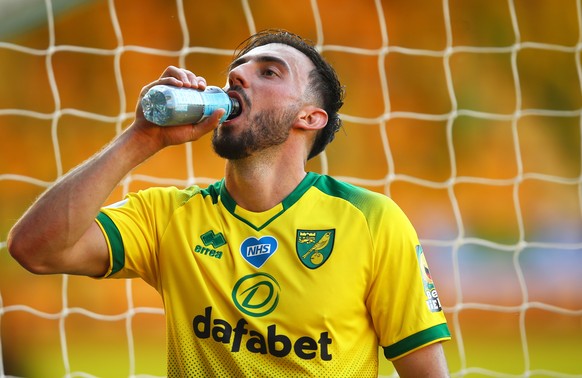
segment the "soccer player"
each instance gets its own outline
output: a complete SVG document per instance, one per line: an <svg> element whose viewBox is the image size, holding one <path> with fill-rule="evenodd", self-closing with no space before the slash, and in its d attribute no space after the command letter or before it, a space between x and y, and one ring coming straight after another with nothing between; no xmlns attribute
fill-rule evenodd
<svg viewBox="0 0 582 378"><path fill-rule="evenodd" d="M218 110L201 124L163 127L147 122L138 101L134 123L91 159L77 167L49 188L11 229L7 249L26 269L38 274L61 273L111 278L141 277L162 295L167 322L168 376L378 376L378 346L403 377L440 377L449 374L441 343L451 336L415 230L403 212L387 197L304 169L307 160L323 151L341 125L338 113L345 95L333 69L308 42L286 31L265 31L253 36L243 45L229 67L226 92L241 102L242 112L238 117L219 124L225 110ZM194 141L212 131L215 152L226 159L224 179L204 188L152 188L128 195L122 202L104 207L104 202L125 175L164 147ZM141 97L156 83L204 90L207 81L187 70L169 66L158 80L142 88Z"/></svg>

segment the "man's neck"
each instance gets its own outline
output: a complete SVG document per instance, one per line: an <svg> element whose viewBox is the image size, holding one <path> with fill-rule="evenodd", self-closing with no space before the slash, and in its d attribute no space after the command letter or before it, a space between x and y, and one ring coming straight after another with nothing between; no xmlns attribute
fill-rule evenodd
<svg viewBox="0 0 582 378"><path fill-rule="evenodd" d="M283 201L299 184L304 178L306 174L303 164L294 163L292 159L281 159L275 160L251 157L250 158L234 161L227 161L226 165L225 182L228 192L238 205L247 210L257 212L267 211Z"/></svg>

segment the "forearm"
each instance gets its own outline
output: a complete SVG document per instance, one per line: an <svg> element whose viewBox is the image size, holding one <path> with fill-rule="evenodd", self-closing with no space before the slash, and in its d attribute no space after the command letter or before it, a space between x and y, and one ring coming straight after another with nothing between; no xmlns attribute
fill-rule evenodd
<svg viewBox="0 0 582 378"><path fill-rule="evenodd" d="M8 237L8 249L17 260L29 270L41 273L46 269L51 273L50 266L61 261L59 254L71 249L88 230L100 208L121 179L156 151L152 148L146 148L146 144L131 129L122 134L89 160L69 172L42 194L11 230Z"/></svg>
<svg viewBox="0 0 582 378"><path fill-rule="evenodd" d="M198 139L215 128L224 113L223 109L216 110L211 117L196 125L187 125L168 127L159 127L145 120L139 99L134 123L99 153L67 174L59 180L40 197L14 226L8 236L8 249L14 258L26 268L34 273L67 273L93 275L103 274L108 262L108 252L104 237L94 222L99 210L120 180L139 164L166 146L181 144ZM140 100L152 85L160 84L173 85L201 89L206 87L205 79L197 76L189 71L170 66L165 70L160 79L145 86L141 91Z"/></svg>

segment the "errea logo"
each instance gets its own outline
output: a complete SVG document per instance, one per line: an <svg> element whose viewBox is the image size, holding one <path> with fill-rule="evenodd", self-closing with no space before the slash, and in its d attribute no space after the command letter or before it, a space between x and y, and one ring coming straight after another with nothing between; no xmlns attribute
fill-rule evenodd
<svg viewBox="0 0 582 378"><path fill-rule="evenodd" d="M201 239L205 246L211 245L215 248L218 248L226 244L226 241L222 233L215 234L214 231L210 230L200 236Z"/></svg>
<svg viewBox="0 0 582 378"><path fill-rule="evenodd" d="M193 252L203 255L216 258L217 259L221 259L223 252L216 249L226 244L226 241L222 233L215 234L213 230L210 230L200 236L200 238L204 246L200 245L196 245ZM212 248L207 247L211 246Z"/></svg>

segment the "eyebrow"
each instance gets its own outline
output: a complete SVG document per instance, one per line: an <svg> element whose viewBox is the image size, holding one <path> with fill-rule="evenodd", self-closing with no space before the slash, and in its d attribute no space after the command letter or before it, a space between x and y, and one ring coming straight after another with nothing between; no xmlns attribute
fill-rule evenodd
<svg viewBox="0 0 582 378"><path fill-rule="evenodd" d="M249 61L253 60L259 63L274 63L283 67L287 72L291 71L289 64L283 59L276 56L270 55L258 55L250 57L243 56L235 60L231 63L229 67L229 71L231 71L235 68Z"/></svg>

